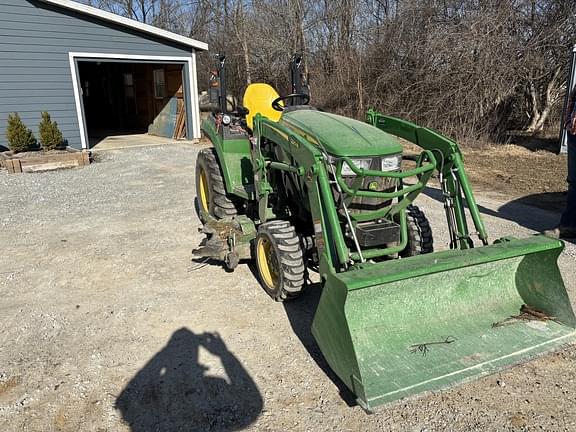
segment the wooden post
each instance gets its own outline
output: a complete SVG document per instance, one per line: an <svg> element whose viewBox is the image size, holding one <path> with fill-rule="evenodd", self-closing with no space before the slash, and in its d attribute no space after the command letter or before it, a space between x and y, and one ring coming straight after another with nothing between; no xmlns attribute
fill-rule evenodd
<svg viewBox="0 0 576 432"><path fill-rule="evenodd" d="M90 152L86 151L82 151L81 154L80 165L89 165L90 163Z"/></svg>
<svg viewBox="0 0 576 432"><path fill-rule="evenodd" d="M21 161L17 159L11 159L13 160L8 160L8 169L9 173L22 173L22 168Z"/></svg>

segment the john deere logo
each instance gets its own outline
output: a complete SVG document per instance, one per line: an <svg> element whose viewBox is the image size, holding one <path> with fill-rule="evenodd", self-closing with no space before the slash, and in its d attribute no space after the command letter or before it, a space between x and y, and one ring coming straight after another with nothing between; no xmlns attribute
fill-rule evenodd
<svg viewBox="0 0 576 432"><path fill-rule="evenodd" d="M368 189L372 191L376 191L378 188L378 182L374 181L373 181L368 184Z"/></svg>

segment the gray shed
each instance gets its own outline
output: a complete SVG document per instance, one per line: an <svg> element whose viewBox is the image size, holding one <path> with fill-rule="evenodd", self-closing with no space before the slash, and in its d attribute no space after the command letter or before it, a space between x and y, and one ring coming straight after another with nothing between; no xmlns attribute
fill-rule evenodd
<svg viewBox="0 0 576 432"><path fill-rule="evenodd" d="M149 132L155 135L171 137L178 125L188 139L201 137L196 68L196 52L208 49L207 44L69 0L0 0L0 145L7 145L5 133L7 115L12 112L18 112L25 123L36 133L42 112L46 110L59 125L69 146L87 149L102 136Z"/></svg>

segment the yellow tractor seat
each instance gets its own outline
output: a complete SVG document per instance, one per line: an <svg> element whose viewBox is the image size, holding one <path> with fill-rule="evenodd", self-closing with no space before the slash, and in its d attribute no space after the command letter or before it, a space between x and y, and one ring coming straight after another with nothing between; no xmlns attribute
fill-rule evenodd
<svg viewBox="0 0 576 432"><path fill-rule="evenodd" d="M263 83L253 83L247 87L243 97L243 106L249 111L246 117L246 121L249 128L253 130L253 119L256 114L259 113L271 120L276 121L280 119L282 113L273 109L272 106L272 102L280 96L271 85ZM284 105L281 101L279 105Z"/></svg>

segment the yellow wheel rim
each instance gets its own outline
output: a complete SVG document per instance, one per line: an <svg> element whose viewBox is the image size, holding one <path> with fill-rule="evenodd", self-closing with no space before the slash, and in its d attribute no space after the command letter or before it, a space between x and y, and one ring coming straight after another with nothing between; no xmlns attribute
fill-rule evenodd
<svg viewBox="0 0 576 432"><path fill-rule="evenodd" d="M199 192L200 204L204 212L209 213L209 196L208 183L204 169L200 169L199 184Z"/></svg>
<svg viewBox="0 0 576 432"><path fill-rule="evenodd" d="M260 274L264 283L269 289L273 290L277 288L279 277L277 259L271 243L266 237L260 237L257 243L257 261Z"/></svg>

